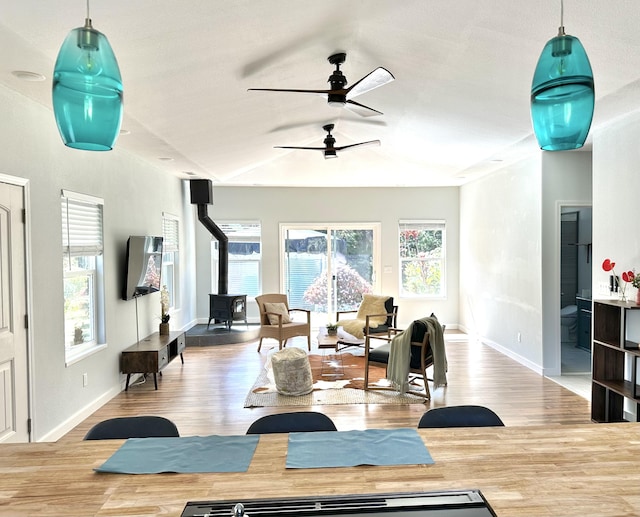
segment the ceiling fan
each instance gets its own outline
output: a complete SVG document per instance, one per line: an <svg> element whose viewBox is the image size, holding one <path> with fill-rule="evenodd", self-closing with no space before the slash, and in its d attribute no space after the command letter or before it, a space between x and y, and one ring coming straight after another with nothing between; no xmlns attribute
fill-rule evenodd
<svg viewBox="0 0 640 517"><path fill-rule="evenodd" d="M357 147L369 145L380 145L380 140L375 140L342 146L335 146L335 139L331 133L334 128L334 124L328 124L323 126L323 130L327 132L327 135L324 140L325 147L309 147L287 146L274 146L277 148L307 150L315 150L323 152L325 159L332 158L337 158L337 151L341 151Z"/></svg>
<svg viewBox="0 0 640 517"><path fill-rule="evenodd" d="M328 90L282 89L254 88L248 89L251 91L269 91L303 93L319 94L326 97L330 106L340 107L344 107L362 116L371 116L383 114L381 112L369 107L356 102L352 99L357 96L363 94L392 81L395 79L391 73L383 67L379 67L374 70L349 87L347 88L347 80L340 69L340 65L344 63L346 59L346 53L337 53L329 56L328 61L336 67L333 73L328 80L332 88Z"/></svg>

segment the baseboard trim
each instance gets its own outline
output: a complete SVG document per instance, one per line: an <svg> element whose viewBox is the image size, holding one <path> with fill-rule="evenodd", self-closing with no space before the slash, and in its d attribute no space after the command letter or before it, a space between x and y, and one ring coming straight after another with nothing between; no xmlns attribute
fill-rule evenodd
<svg viewBox="0 0 640 517"><path fill-rule="evenodd" d="M86 406L75 413L68 419L52 430L41 437L36 437L35 442L54 442L58 440L89 417L97 410L116 396L124 389L124 383L120 388L116 387L109 390Z"/></svg>
<svg viewBox="0 0 640 517"><path fill-rule="evenodd" d="M543 368L539 365L525 358L511 350L497 343L485 338L479 338L480 342L489 346L497 351L521 364L526 367L542 376L544 375Z"/></svg>

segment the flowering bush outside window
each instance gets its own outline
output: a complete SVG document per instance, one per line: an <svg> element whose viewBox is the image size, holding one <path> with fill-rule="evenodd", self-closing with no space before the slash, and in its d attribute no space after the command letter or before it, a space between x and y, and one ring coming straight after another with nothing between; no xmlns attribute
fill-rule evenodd
<svg viewBox="0 0 640 517"><path fill-rule="evenodd" d="M345 264L342 264L337 267L336 273L337 297L337 306L338 310L352 310L360 305L363 295L372 293L372 285L363 278L356 270ZM320 307L326 307L327 301L327 272L326 270L315 279L304 293L303 298L306 303Z"/></svg>

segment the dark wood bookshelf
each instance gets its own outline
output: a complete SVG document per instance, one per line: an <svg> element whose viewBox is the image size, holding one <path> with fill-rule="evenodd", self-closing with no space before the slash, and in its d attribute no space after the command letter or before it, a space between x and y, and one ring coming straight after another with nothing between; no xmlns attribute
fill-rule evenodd
<svg viewBox="0 0 640 517"><path fill-rule="evenodd" d="M628 339L627 335L630 325L630 318L636 319L636 327L640 313L640 305L614 300L596 300L593 306L592 376L591 419L596 422L619 422L626 421L625 416L631 407L635 406L635 420L640 422L640 387L637 382L638 364L640 357L640 345L634 340ZM637 340L640 336L632 336Z"/></svg>

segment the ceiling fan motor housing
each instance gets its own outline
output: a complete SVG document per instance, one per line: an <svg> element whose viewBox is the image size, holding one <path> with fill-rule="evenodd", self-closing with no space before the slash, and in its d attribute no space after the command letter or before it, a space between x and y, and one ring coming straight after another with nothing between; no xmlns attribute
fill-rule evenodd
<svg viewBox="0 0 640 517"><path fill-rule="evenodd" d="M328 104L333 106L342 107L346 102L346 93L335 93L335 91L343 91L347 84L347 80L346 79L340 70L337 70L330 76L328 81L331 87L332 93L328 93L327 97L328 99Z"/></svg>
<svg viewBox="0 0 640 517"><path fill-rule="evenodd" d="M328 135L324 140L324 143L327 148L333 148L335 145L335 139L332 135Z"/></svg>

